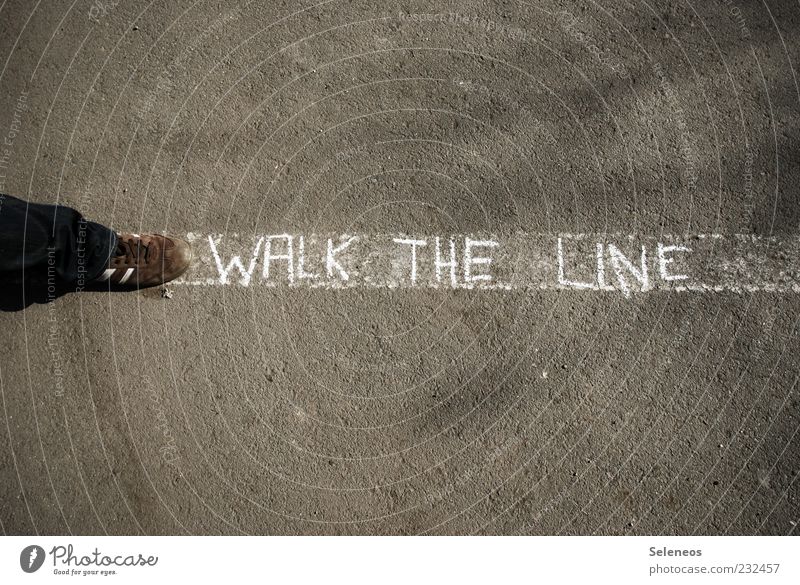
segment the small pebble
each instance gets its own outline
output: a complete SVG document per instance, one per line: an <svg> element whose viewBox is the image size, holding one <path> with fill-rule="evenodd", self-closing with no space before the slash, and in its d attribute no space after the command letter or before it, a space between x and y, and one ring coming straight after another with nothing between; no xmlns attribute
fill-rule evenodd
<svg viewBox="0 0 800 585"><path fill-rule="evenodd" d="M172 290L165 287L161 290L161 294L162 298L168 299L172 299L174 294Z"/></svg>

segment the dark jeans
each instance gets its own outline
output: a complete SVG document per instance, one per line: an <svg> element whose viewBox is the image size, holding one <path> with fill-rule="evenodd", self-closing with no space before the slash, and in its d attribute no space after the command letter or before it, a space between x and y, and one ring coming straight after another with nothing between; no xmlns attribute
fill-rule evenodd
<svg viewBox="0 0 800 585"><path fill-rule="evenodd" d="M117 237L114 231L102 225L85 220L76 210L63 206L30 203L14 197L0 194L0 288L5 293L14 295L28 293L39 297L48 293L56 295L66 290L81 290L104 271L117 244ZM42 302L38 297L31 302Z"/></svg>

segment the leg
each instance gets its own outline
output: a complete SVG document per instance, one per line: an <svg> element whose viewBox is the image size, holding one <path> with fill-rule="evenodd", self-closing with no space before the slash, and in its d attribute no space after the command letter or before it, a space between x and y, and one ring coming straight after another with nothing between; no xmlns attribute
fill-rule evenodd
<svg viewBox="0 0 800 585"><path fill-rule="evenodd" d="M110 258L117 245L117 237L114 231L99 224L86 221L81 214L70 207L29 203L14 197L0 194L0 280L4 287L34 287L51 286L61 289L80 289L97 277L108 267Z"/></svg>

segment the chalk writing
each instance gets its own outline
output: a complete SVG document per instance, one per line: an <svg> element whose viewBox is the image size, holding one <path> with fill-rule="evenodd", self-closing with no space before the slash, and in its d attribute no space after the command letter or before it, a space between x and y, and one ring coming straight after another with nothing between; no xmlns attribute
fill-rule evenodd
<svg viewBox="0 0 800 585"><path fill-rule="evenodd" d="M404 234L303 234L281 233L245 236L188 234L199 260L178 284L201 285L295 287L339 289L356 287L377 288L532 291L591 291L620 294L627 298L659 291L689 292L772 293L800 293L800 239L791 236L783 239L741 235L639 236L619 234L515 234L504 236L473 234L408 235Z"/></svg>

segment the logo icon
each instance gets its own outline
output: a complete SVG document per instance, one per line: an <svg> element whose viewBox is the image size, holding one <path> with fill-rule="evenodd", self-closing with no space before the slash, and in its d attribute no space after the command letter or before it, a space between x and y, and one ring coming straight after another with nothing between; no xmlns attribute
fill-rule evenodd
<svg viewBox="0 0 800 585"><path fill-rule="evenodd" d="M23 549L20 555L20 565L23 571L27 573L32 573L37 571L42 565L45 559L45 552L43 548L37 545L29 545Z"/></svg>

